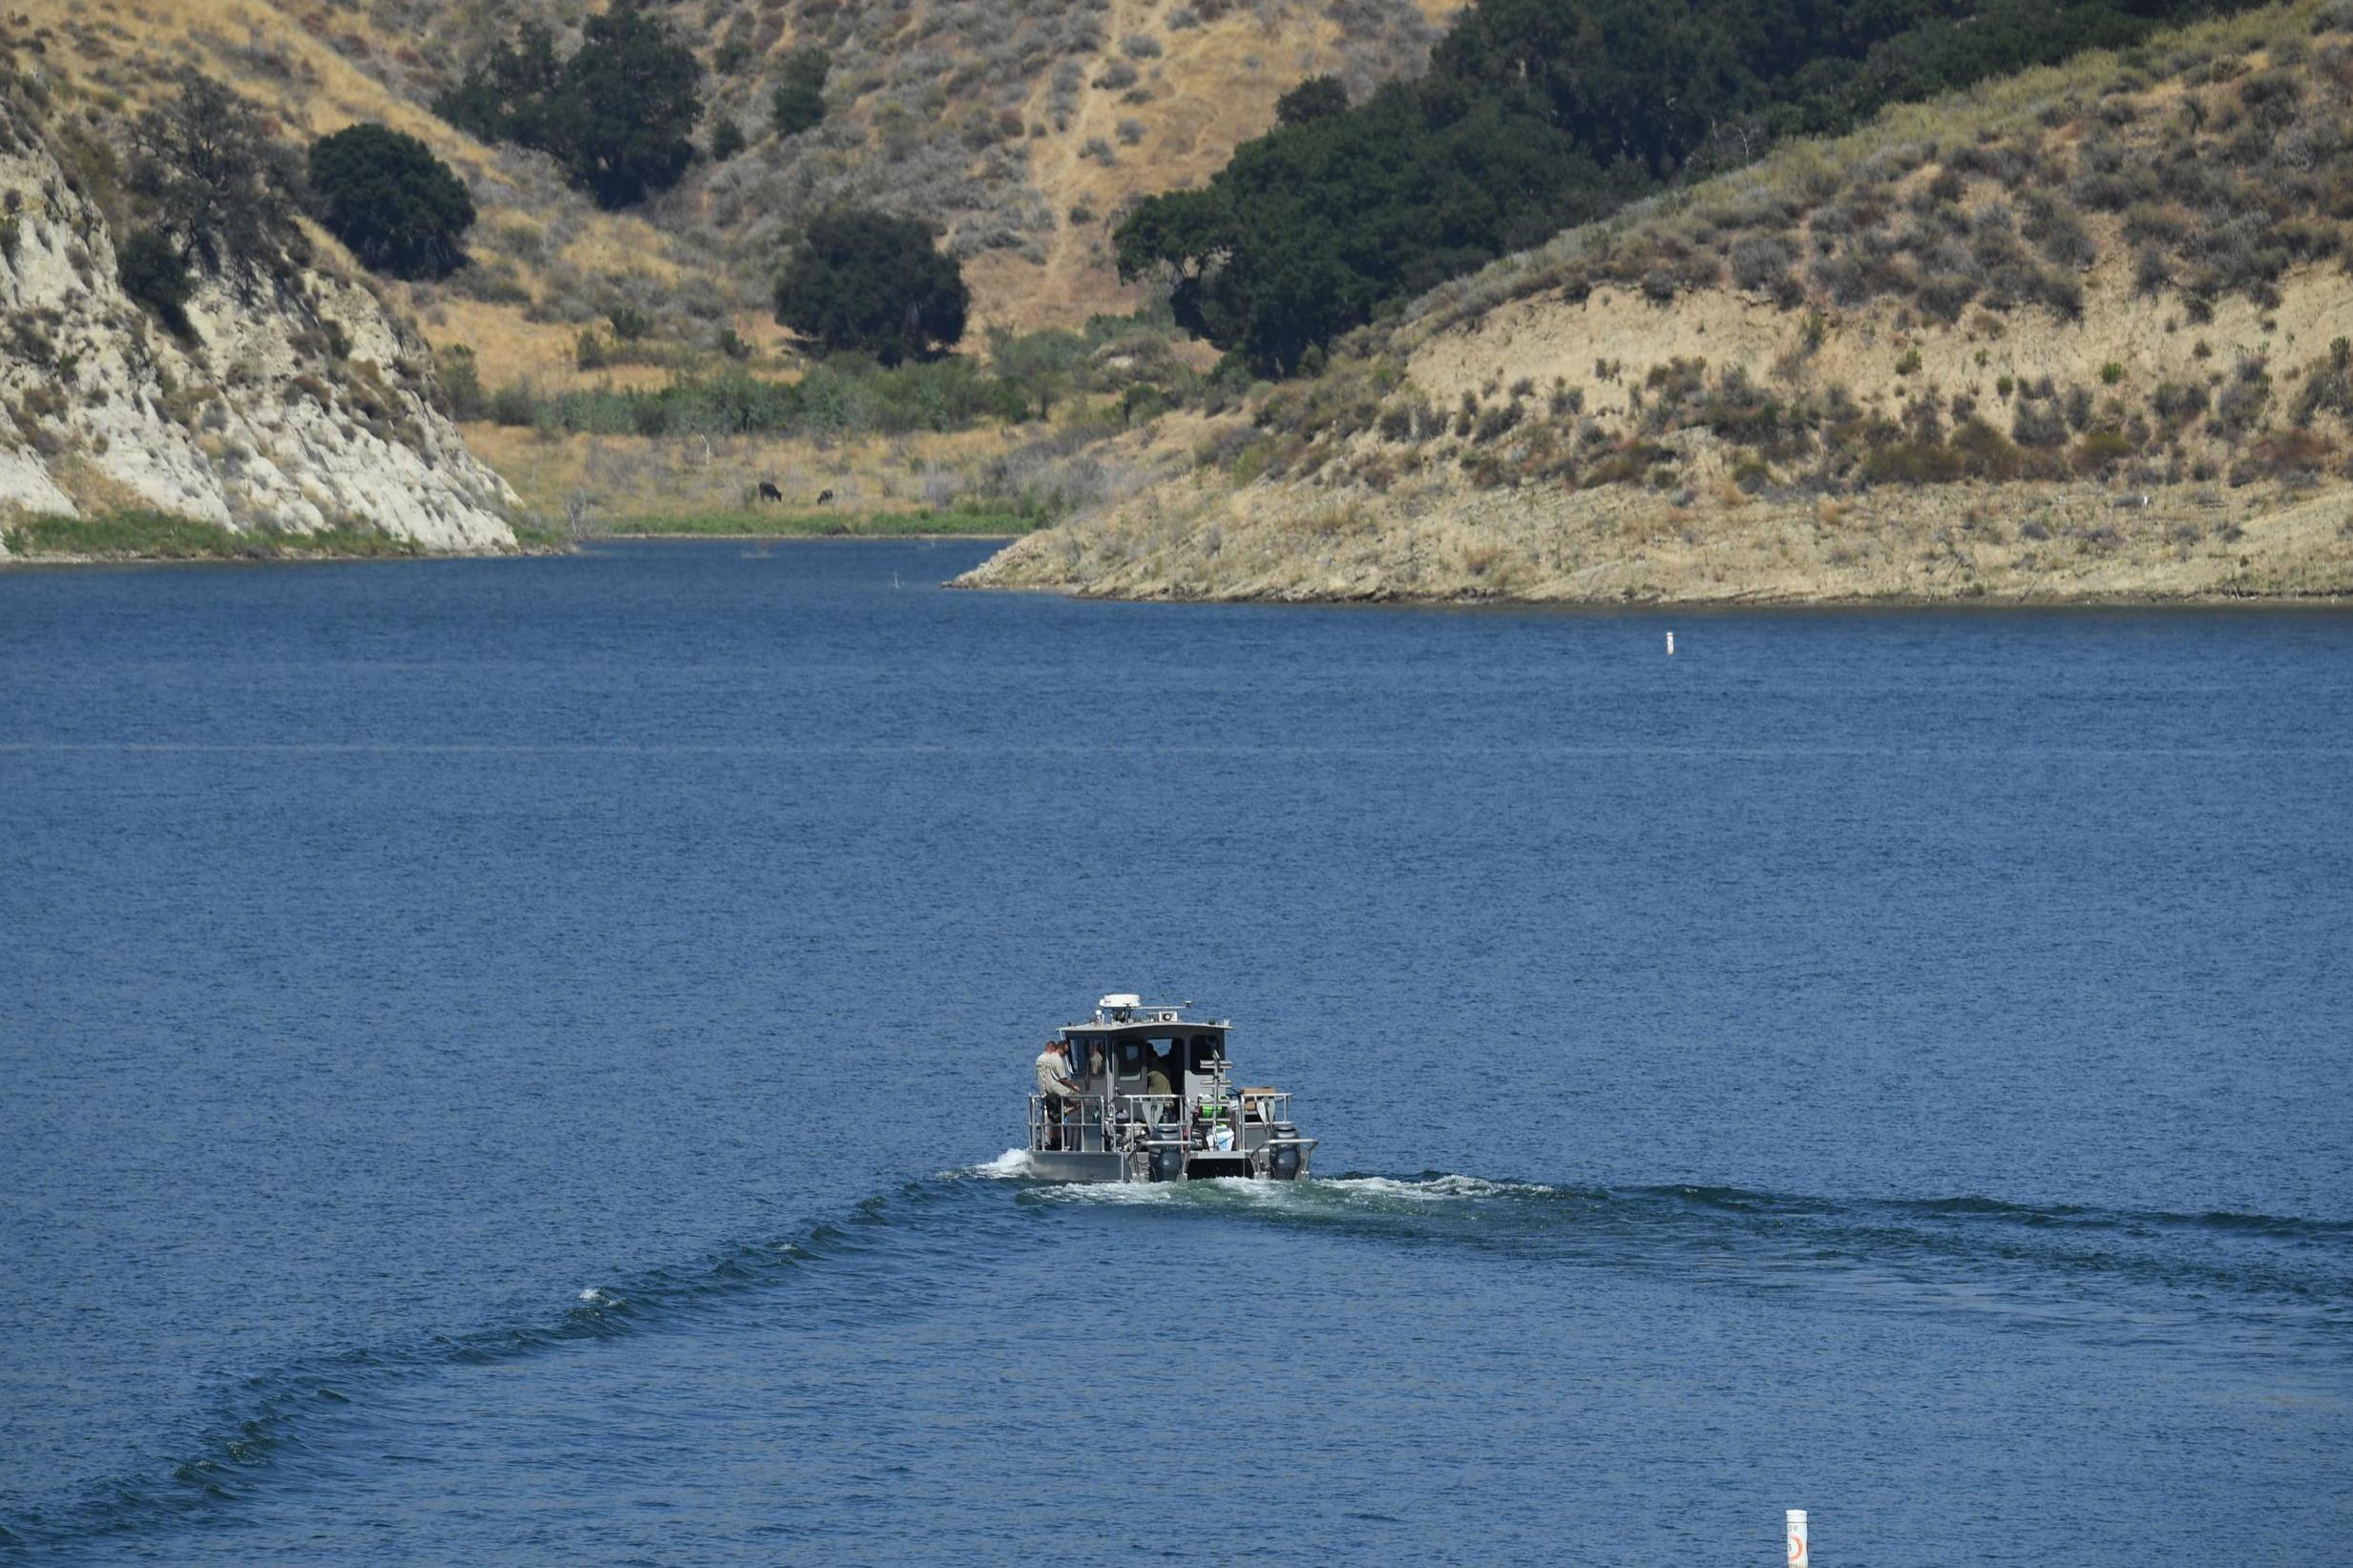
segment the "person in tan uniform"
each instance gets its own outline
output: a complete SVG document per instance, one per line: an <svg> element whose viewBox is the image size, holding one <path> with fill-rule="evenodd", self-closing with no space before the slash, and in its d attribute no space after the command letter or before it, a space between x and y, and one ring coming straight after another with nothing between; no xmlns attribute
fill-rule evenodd
<svg viewBox="0 0 2353 1568"><path fill-rule="evenodd" d="M1071 1064L1067 1043L1059 1039L1050 1039L1036 1060L1038 1092L1043 1102L1046 1120L1047 1148L1058 1150L1063 1146L1063 1130L1069 1111L1079 1100L1080 1089L1071 1077Z"/></svg>

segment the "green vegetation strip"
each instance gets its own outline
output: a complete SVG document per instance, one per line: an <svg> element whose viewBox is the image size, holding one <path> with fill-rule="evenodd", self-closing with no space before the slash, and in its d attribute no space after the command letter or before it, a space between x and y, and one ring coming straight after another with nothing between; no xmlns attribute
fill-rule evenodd
<svg viewBox="0 0 2353 1568"><path fill-rule="evenodd" d="M2098 49L2125 49L2163 27L2246 9L2247 0L1481 0L1456 13L1420 80L1389 84L1354 108L1337 81L1313 77L1278 101L1276 127L1239 148L1207 186L1154 195L1136 204L1112 234L1121 277L1165 283L1176 324L1270 375L1313 374L1334 338L1452 277L1708 175L1748 165L1779 140L1846 133L1890 103L1916 101ZM1656 283L1662 304L1680 283L1663 269Z"/></svg>
<svg viewBox="0 0 2353 1568"><path fill-rule="evenodd" d="M600 520L594 533L604 537L813 537L1001 536L1025 534L1038 526L1037 519L1011 512L797 512L779 510L745 510L618 517Z"/></svg>
<svg viewBox="0 0 2353 1568"><path fill-rule="evenodd" d="M77 518L58 515L37 516L0 530L0 535L11 554L35 559L46 557L187 560L277 559L315 556L410 556L420 553L415 543L369 530L336 528L306 534L237 532L216 524L151 511L128 511Z"/></svg>

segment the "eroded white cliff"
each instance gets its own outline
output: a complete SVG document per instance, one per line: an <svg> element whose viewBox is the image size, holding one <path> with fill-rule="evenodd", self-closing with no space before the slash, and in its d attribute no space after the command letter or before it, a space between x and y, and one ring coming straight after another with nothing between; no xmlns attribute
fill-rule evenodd
<svg viewBox="0 0 2353 1568"><path fill-rule="evenodd" d="M125 294L117 279L115 240L99 204L73 188L36 124L0 105L0 513L80 515L122 508L146 508L236 529L306 535L330 527L368 527L439 552L511 549L514 491L468 452L455 428L431 405L428 346L397 324L366 286L323 268L290 269L284 278L205 278L188 306L189 335L165 330Z"/></svg>

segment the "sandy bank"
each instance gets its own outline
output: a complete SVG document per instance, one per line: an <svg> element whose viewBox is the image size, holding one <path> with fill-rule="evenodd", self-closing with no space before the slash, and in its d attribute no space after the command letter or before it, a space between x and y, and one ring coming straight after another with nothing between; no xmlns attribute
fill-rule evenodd
<svg viewBox="0 0 2353 1568"><path fill-rule="evenodd" d="M2127 491L2091 483L1883 489L1836 500L1718 494L1696 506L1624 486L1591 490L1325 491L1264 485L1229 491L1212 482L1165 489L1109 517L1065 525L1018 541L960 580L962 587L1039 589L1137 599L1601 603L2091 602L2306 599L2353 596L2353 485L2312 490L2176 486Z"/></svg>

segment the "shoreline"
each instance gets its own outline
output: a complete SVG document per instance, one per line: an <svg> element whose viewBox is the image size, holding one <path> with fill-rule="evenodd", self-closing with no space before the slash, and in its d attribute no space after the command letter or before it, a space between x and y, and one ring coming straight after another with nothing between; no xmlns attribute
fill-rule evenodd
<svg viewBox="0 0 2353 1568"><path fill-rule="evenodd" d="M471 560L494 560L554 556L572 554L572 549L520 542L514 549L446 551L439 550L281 551L217 554L115 552L47 552L0 554L0 576L13 570L59 570L89 567L264 567L339 563L410 564Z"/></svg>
<svg viewBox="0 0 2353 1568"><path fill-rule="evenodd" d="M614 532L584 535L576 542L575 548L605 542L625 541L642 542L683 541L831 544L897 543L915 541L967 540L985 543L1006 543L1026 535L1011 533L956 533L952 532L879 533L642 532Z"/></svg>
<svg viewBox="0 0 2353 1568"><path fill-rule="evenodd" d="M977 571L940 585L958 592L1043 596L1103 603L1320 609L1409 610L1651 617L1669 613L1699 617L1751 613L1955 612L2006 614L2045 612L2198 610L2353 611L2353 590L2162 594L2087 591L2024 595L1978 594L1794 595L1762 591L1697 596L1520 596L1493 594L1417 594L1392 589L1352 594L1314 594L1258 590L1198 594L1165 591L1123 592L1069 583L973 580ZM939 533L872 534L626 533L590 534L560 544L531 540L507 551L288 551L229 555L104 553L0 554L0 573L116 567L242 568L346 563L396 564L557 558L578 555L600 544L674 542L722 544L847 545L954 540L1003 545L1025 534Z"/></svg>
<svg viewBox="0 0 2353 1568"><path fill-rule="evenodd" d="M1054 590L1081 596L1162 601L1572 605L1618 608L1812 606L2343 604L2353 597L2353 486L2170 486L2125 491L2092 480L1869 488L1835 497L1719 491L1670 498L1623 486L1469 491L1442 482L1379 491L1352 486L1229 486L1196 475L1014 542L958 580L962 587Z"/></svg>
<svg viewBox="0 0 2353 1568"><path fill-rule="evenodd" d="M920 540L966 540L1002 546L1025 535L1011 532L905 531L901 532L712 532L653 529L601 532L557 540L536 533L519 537L512 548L450 550L405 547L401 541L387 540L383 546L360 549L301 549L275 545L197 550L118 551L0 551L0 575L14 570L121 566L192 566L241 567L359 562L406 563L567 556L607 542L684 542L793 544L897 543Z"/></svg>
<svg viewBox="0 0 2353 1568"><path fill-rule="evenodd" d="M1017 533L711 533L692 532L626 532L585 535L565 542L521 541L514 548L494 550L277 550L232 554L102 552L0 553L0 575L13 570L61 570L89 567L266 567L354 562L406 564L479 560L514 560L573 556L605 542L750 543L802 545L877 544L959 540L1000 545L1024 536Z"/></svg>
<svg viewBox="0 0 2353 1568"><path fill-rule="evenodd" d="M2085 610L2353 609L2353 592L2167 595L2086 593L2039 596L1790 596L1593 598L1432 596L1382 593L1349 596L1295 596L1273 593L1202 595L1101 592L1080 587L1035 583L971 582L959 578L945 585L961 592L1054 596L1094 602L1143 605L1229 605L1271 608L1524 612L1652 617L1664 613L1698 616L1765 612L1954 611L1964 613L2021 613Z"/></svg>

